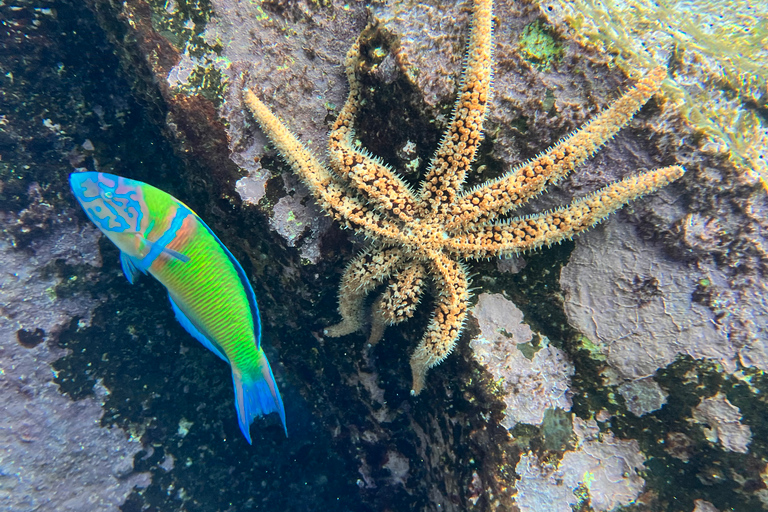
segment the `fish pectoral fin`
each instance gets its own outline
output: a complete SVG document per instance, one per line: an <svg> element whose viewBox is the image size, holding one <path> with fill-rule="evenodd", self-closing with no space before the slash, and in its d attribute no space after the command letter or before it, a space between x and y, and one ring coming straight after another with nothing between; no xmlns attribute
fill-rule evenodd
<svg viewBox="0 0 768 512"><path fill-rule="evenodd" d="M177 319L184 329L191 335L217 356L229 364L229 361L220 348L199 331L183 311L178 306L169 293L169 299L173 310Z"/></svg>
<svg viewBox="0 0 768 512"><path fill-rule="evenodd" d="M190 261L189 257L179 252L169 248L164 247L162 252L182 262L182 263L186 263Z"/></svg>
<svg viewBox="0 0 768 512"><path fill-rule="evenodd" d="M120 261L123 272L130 284L134 284L135 281L140 272L147 272L141 268L140 260L130 256L121 251L120 254Z"/></svg>
<svg viewBox="0 0 768 512"><path fill-rule="evenodd" d="M154 249L155 254L163 253L169 256L182 262L182 263L186 263L190 261L189 257L177 251L164 246L150 240L140 233L136 232L135 235L138 237L142 238L143 242L150 248L150 255Z"/></svg>

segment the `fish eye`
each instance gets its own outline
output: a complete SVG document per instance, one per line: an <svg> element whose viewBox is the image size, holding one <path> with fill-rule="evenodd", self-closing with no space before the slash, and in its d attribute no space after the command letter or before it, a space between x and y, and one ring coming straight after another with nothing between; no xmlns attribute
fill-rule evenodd
<svg viewBox="0 0 768 512"><path fill-rule="evenodd" d="M113 193L111 191L107 191L104 193L104 197L108 199L112 199L113 197Z"/></svg>

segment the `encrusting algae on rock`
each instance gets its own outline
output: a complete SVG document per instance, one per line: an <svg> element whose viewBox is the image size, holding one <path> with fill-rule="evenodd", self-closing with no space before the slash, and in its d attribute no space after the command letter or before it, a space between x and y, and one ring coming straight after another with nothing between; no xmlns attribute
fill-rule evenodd
<svg viewBox="0 0 768 512"><path fill-rule="evenodd" d="M588 46L597 47L601 56L611 60L630 75L640 75L644 69L656 62L668 61L673 72L661 88L669 103L660 117L667 118L678 112L702 137L700 143L702 150L708 153L725 155L746 175L760 182L768 192L768 128L759 106L764 105L768 78L768 27L765 22L768 12L768 3L743 0L724 2L672 0L649 2L638 0L543 0L540 12L554 25ZM657 128L664 131L675 131L668 121Z"/></svg>
<svg viewBox="0 0 768 512"><path fill-rule="evenodd" d="M468 272L462 260L514 254L557 243L587 229L633 199L656 190L681 177L685 170L679 166L670 166L628 178L608 186L564 208L526 217L504 219L505 215L537 196L550 184L558 182L613 137L658 90L667 73L663 67L655 67L625 95L581 129L523 165L498 178L465 191L463 186L483 136L483 122L491 92L492 60L492 1L482 0L475 2L465 68L451 122L430 164L419 190L413 190L394 170L355 144L354 123L361 101L361 85L357 75L365 60L359 38L347 54L346 71L351 91L330 133L329 148L331 170L318 160L250 89L245 92L245 102L265 133L305 183L325 211L344 226L361 232L374 243L347 266L338 296L342 323L326 329L326 335L341 336L360 330L365 325L364 300L377 286L387 283L387 290L374 302L371 343L375 343L387 325L395 325L413 316L430 276L434 289L436 307L423 338L411 358L414 395L423 389L426 373L451 353L463 329L470 297Z"/></svg>

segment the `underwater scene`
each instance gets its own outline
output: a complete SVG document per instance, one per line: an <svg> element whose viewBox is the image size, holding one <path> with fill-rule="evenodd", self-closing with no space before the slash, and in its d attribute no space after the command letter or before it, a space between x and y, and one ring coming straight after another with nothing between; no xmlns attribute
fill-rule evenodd
<svg viewBox="0 0 768 512"><path fill-rule="evenodd" d="M376 0L0 0L0 512L481 511L542 512L756 512L768 506L768 4L743 0Z"/></svg>

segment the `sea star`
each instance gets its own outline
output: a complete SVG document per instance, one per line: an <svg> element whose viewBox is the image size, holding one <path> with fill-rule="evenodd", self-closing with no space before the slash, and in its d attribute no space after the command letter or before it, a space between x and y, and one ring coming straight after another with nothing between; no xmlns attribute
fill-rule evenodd
<svg viewBox="0 0 768 512"><path fill-rule="evenodd" d="M584 127L533 159L499 178L463 191L465 176L475 158L491 89L492 67L492 0L475 0L465 68L452 118L418 192L411 189L391 168L355 145L354 122L361 100L361 86L356 76L363 63L359 38L346 55L346 71L350 89L348 98L333 126L329 140L330 169L320 162L250 90L245 91L245 101L261 128L308 187L323 209L344 226L357 230L374 240L372 246L354 259L343 274L339 297L340 323L324 330L331 337L353 333L365 326L364 301L367 295L382 284L389 284L373 305L370 343L378 341L385 327L412 318L430 276L434 286L435 310L424 335L411 358L413 395L422 391L427 370L441 362L453 349L462 331L470 299L467 271L461 260L513 254L555 243L589 228L631 200L664 186L684 174L683 167L671 166L624 179L560 209L520 218L499 219L559 180L584 161L628 123L637 111L657 92L667 72L661 67L652 70L637 85Z"/></svg>

